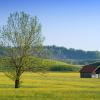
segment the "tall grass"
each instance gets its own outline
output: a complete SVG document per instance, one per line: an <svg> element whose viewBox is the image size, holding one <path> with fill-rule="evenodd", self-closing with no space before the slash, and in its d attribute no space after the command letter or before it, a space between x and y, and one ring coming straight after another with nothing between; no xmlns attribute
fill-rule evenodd
<svg viewBox="0 0 100 100"><path fill-rule="evenodd" d="M14 89L14 85L13 81L12 81L6 77L3 73L0 73L0 100L100 100L100 79L90 78L85 78L83 79L79 77L79 73L48 73L42 76L41 74L29 73L27 73L23 74L22 79L23 81L21 85L21 88L17 89Z"/></svg>

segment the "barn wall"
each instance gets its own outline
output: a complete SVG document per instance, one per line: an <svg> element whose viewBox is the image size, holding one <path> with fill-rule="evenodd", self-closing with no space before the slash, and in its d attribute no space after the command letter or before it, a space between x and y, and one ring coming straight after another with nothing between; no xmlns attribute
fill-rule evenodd
<svg viewBox="0 0 100 100"><path fill-rule="evenodd" d="M91 78L91 73L80 73L80 77L83 78Z"/></svg>
<svg viewBox="0 0 100 100"><path fill-rule="evenodd" d="M100 72L98 75L98 78L100 78Z"/></svg>
<svg viewBox="0 0 100 100"><path fill-rule="evenodd" d="M94 74L96 73L92 74L92 78L99 78L99 74Z"/></svg>

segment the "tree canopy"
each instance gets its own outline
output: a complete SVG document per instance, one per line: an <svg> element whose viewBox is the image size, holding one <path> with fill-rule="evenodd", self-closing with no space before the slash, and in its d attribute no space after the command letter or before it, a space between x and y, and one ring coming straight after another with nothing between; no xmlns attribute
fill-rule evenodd
<svg viewBox="0 0 100 100"><path fill-rule="evenodd" d="M29 14L22 12L14 12L16 13L11 13L9 17L8 16L7 24L2 27L1 29L0 36L1 36L0 43L3 47L8 47L7 52L7 54L8 58L4 59L6 63L4 63L5 67L7 67L7 69L12 69L7 71L9 72L6 72L7 77L8 76L15 81L15 88L17 88L19 87L20 79L21 76L24 71L39 71L37 70L41 68L37 68L40 66L34 66L34 61L32 61L31 56L31 51L33 47L38 47L38 48L42 46L43 38L41 34L41 25L37 17L35 16L30 16Z"/></svg>

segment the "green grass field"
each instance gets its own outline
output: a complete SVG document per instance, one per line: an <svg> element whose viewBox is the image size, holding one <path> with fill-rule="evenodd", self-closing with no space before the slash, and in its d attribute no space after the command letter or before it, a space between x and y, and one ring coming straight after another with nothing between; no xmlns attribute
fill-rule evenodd
<svg viewBox="0 0 100 100"><path fill-rule="evenodd" d="M24 73L22 77L23 82L21 84L21 88L17 89L14 88L14 82L12 81L8 78L2 73L0 73L0 100L100 100L100 79L86 78L83 79L79 77L79 73L47 73L47 74L42 76L41 74L28 73Z"/></svg>

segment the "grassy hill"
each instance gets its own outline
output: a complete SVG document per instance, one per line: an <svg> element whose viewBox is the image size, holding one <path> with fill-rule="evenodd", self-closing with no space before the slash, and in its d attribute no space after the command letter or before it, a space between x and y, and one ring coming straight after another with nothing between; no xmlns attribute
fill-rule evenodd
<svg viewBox="0 0 100 100"><path fill-rule="evenodd" d="M41 63L44 65L42 66L47 66L49 71L64 71L62 72L66 71L69 72L70 71L74 71L75 72L80 70L80 66L79 65L75 65L69 64L59 61L47 59L43 59Z"/></svg>
<svg viewBox="0 0 100 100"><path fill-rule="evenodd" d="M73 72L71 71L75 72L78 72L80 70L80 66L76 65L69 64L59 61L49 59L45 59L33 57L31 57L31 58L33 65L33 66L37 66L38 68L45 67L46 69L46 70L51 71L55 71L66 72L70 72L68 71ZM2 61L0 63L1 64L0 67L1 71L5 71L7 69L4 67L3 66L1 63ZM0 59L2 60L2 58Z"/></svg>

